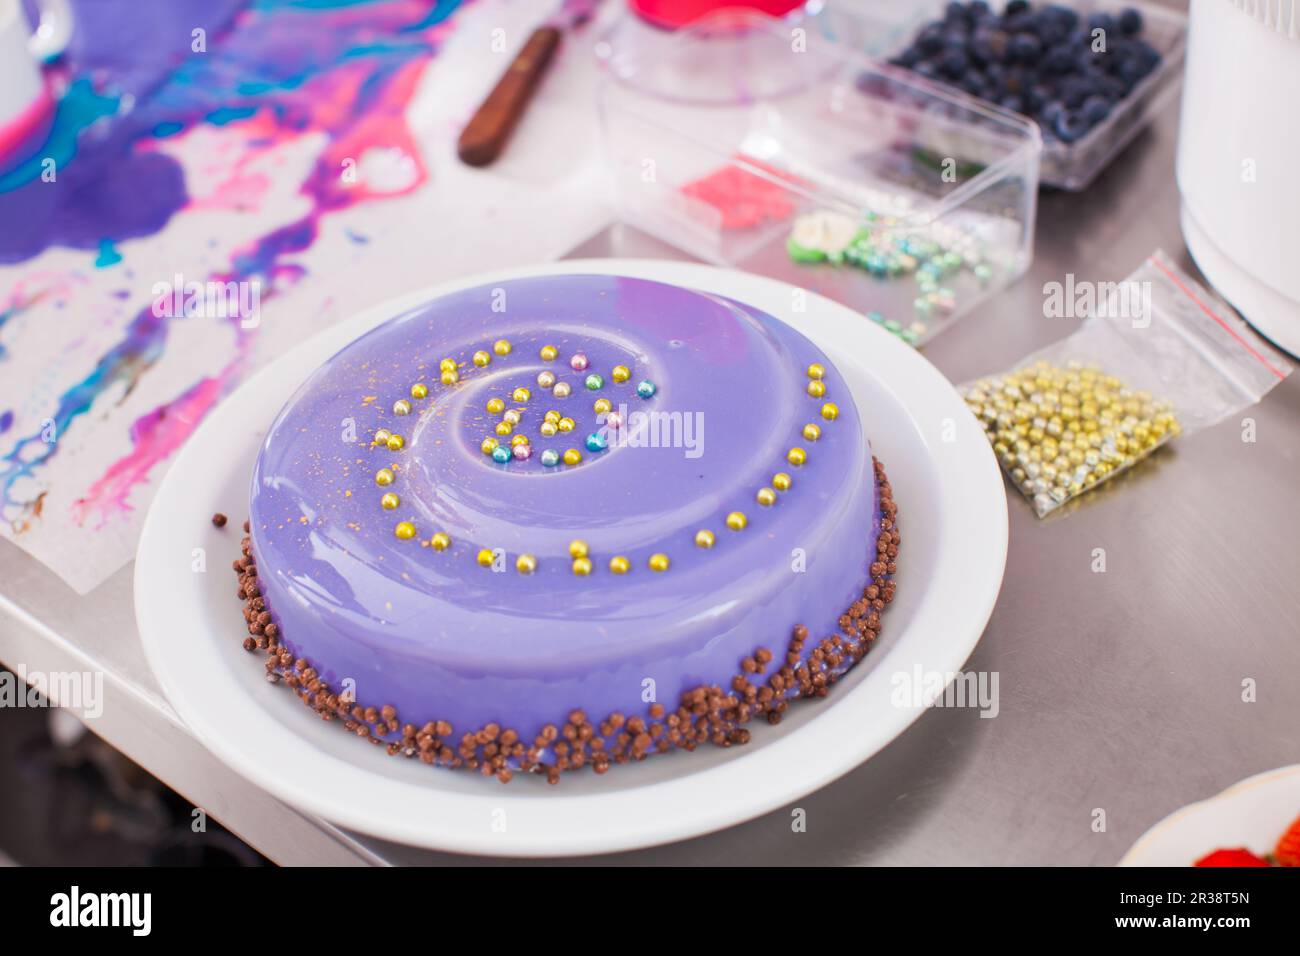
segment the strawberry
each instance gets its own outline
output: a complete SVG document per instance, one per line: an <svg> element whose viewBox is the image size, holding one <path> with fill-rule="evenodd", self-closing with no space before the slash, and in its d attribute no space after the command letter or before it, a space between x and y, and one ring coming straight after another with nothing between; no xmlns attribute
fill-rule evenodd
<svg viewBox="0 0 1300 956"><path fill-rule="evenodd" d="M1300 866L1300 818L1297 818L1279 840L1274 850L1274 856L1278 864L1282 866L1295 867Z"/></svg>
<svg viewBox="0 0 1300 956"><path fill-rule="evenodd" d="M1243 848L1236 849L1219 849L1196 861L1195 867L1269 867L1268 861Z"/></svg>

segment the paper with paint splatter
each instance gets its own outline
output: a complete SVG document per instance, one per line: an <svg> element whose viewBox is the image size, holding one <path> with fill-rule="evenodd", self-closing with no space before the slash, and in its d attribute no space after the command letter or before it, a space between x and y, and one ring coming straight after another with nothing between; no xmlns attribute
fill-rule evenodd
<svg viewBox="0 0 1300 956"><path fill-rule="evenodd" d="M505 158L489 171L469 170L454 159L455 136L544 10L526 0L461 4L452 0L81 0L75 42L50 77L59 104L49 120L0 157L0 530L83 594L131 559L147 507L168 462L208 412L250 372L325 326L388 298L458 275L556 257L604 224L606 213L591 191L596 174L590 56L580 43L568 43Z"/></svg>

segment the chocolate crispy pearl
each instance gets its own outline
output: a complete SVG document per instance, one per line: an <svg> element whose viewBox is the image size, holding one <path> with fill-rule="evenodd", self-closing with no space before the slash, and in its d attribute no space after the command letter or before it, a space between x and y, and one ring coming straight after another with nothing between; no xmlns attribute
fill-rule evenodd
<svg viewBox="0 0 1300 956"><path fill-rule="evenodd" d="M340 721L346 729L395 755L418 759L423 763L478 771L507 783L516 771L545 774L549 783L557 783L561 773L588 767L602 775L614 764L623 764L674 749L692 751L703 742L722 747L749 743L750 731L743 725L760 716L777 725L792 699L827 696L830 687L867 653L881 632L881 613L895 596L896 563L901 541L891 487L881 463L873 458L881 511L880 530L870 556L869 583L838 619L839 631L809 647L810 632L802 625L795 626L779 667L773 653L762 646L741 661L727 691L716 685L696 687L683 693L676 709L669 713L662 703L651 704L643 717L612 713L597 723L581 710L570 711L563 720L547 725L529 744L515 731L492 723L458 737L447 721L428 721L422 726L401 722L393 706L365 706L336 693L304 658L296 658L279 643L279 631L261 593L249 537L241 541L242 557L233 562L248 633L242 642L245 650L265 650L267 680L284 683L325 721Z"/></svg>

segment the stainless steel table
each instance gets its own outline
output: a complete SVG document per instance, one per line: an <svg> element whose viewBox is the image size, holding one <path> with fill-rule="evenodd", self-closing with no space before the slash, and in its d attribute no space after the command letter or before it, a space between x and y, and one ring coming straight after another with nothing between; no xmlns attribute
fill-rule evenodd
<svg viewBox="0 0 1300 956"><path fill-rule="evenodd" d="M1256 420L1257 442L1243 443L1238 420L1179 441L1066 516L1040 522L1013 490L1008 574L991 622L967 669L1000 673L1000 715L986 720L970 709L933 709L883 752L834 784L804 799L807 832L792 833L790 807L715 835L671 846L598 858L594 862L676 864L1112 864L1150 824L1183 804L1211 795L1247 775L1300 760L1300 696L1294 692L1300 661L1300 379L1297 374L1246 413ZM129 567L82 599L11 543L0 545L0 661L44 671L104 669L107 699L96 731L270 857L282 863L489 863L416 850L350 834L297 812L248 784L207 754L167 706L144 659L134 624ZM1158 245L1190 269L1179 231L1173 165L1178 112L1172 106L1084 194L1045 193L1040 200L1035 265L1019 283L928 346L925 354L955 383L995 370L1071 331L1075 320L1043 318L1043 284L1073 272L1078 280L1118 280ZM683 257L680 253L633 231L614 226L571 254ZM1241 684L1249 677L1257 684L1257 701L1244 703ZM1106 573L1092 572L1095 548L1106 549Z"/></svg>

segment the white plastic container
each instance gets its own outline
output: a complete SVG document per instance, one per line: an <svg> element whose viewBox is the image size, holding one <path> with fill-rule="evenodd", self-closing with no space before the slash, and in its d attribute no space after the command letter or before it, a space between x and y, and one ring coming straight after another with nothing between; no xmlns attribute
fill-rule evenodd
<svg viewBox="0 0 1300 956"><path fill-rule="evenodd" d="M1041 140L1036 125L1022 117L953 93L903 70L879 63L825 37L820 20L775 20L751 12L725 11L676 33L661 33L629 17L615 24L596 49L607 69L598 92L604 143L616 205L623 219L707 261L779 278L836 299L888 326L912 345L922 343L1021 274L1030 262ZM919 269L879 276L858 265L795 262L786 247L798 217L820 212L842 217L871 232L877 242L915 250L938 244L961 258L938 278L940 297L923 290Z"/></svg>

